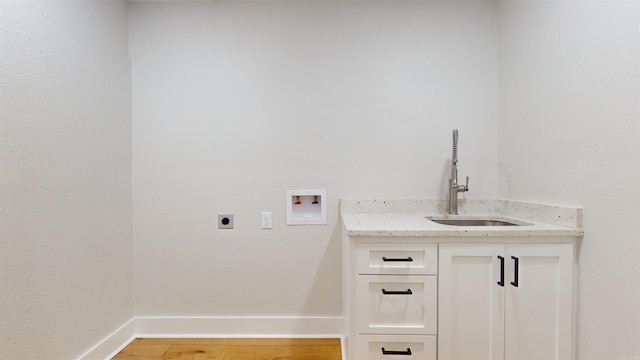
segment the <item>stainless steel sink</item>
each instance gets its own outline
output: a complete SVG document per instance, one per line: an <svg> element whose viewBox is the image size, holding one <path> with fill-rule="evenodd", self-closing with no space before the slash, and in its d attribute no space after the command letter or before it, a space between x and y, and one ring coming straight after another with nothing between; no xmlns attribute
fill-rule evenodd
<svg viewBox="0 0 640 360"><path fill-rule="evenodd" d="M439 224L455 226L517 226L530 225L526 223L511 221L507 221L502 219L482 218L447 218L431 217L427 217L427 219Z"/></svg>

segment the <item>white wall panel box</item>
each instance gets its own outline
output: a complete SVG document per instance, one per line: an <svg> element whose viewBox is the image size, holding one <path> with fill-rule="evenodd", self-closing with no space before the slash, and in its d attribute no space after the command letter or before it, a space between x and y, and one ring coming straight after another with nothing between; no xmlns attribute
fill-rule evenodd
<svg viewBox="0 0 640 360"><path fill-rule="evenodd" d="M287 190L286 195L286 203L287 225L305 225L314 224L327 225L327 214L326 207L327 201L326 190Z"/></svg>

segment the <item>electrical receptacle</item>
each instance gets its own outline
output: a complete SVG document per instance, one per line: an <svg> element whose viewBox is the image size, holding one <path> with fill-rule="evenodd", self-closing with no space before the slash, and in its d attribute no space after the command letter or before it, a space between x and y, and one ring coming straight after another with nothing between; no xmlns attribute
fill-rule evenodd
<svg viewBox="0 0 640 360"><path fill-rule="evenodd" d="M261 223L262 225L262 229L272 229L272 212L262 212L262 219Z"/></svg>
<svg viewBox="0 0 640 360"><path fill-rule="evenodd" d="M233 229L234 227L234 214L230 214L226 213L228 214L218 214L218 228L221 229Z"/></svg>

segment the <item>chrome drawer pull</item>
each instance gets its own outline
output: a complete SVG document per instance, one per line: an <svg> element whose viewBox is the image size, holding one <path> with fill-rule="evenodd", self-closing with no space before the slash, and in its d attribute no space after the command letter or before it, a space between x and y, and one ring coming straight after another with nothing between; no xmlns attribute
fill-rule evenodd
<svg viewBox="0 0 640 360"><path fill-rule="evenodd" d="M412 262L413 260L413 258L412 257L402 258L392 258L382 257L384 263L385 262Z"/></svg>
<svg viewBox="0 0 640 360"><path fill-rule="evenodd" d="M406 351L399 351L385 350L385 348L381 348L383 356L384 355L412 355L411 349L409 348L408 347Z"/></svg>
<svg viewBox="0 0 640 360"><path fill-rule="evenodd" d="M407 291L388 291L384 289L382 289L383 296L384 295L412 295L412 290L410 289L405 290Z"/></svg>

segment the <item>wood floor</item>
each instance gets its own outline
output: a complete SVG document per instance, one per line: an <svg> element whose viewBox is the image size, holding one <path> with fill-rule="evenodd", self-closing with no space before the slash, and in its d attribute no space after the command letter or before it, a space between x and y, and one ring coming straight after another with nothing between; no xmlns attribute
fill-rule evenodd
<svg viewBox="0 0 640 360"><path fill-rule="evenodd" d="M114 357L113 360L209 360L213 359L218 360L341 360L341 350L340 339L205 339L156 339L140 338L135 340Z"/></svg>

